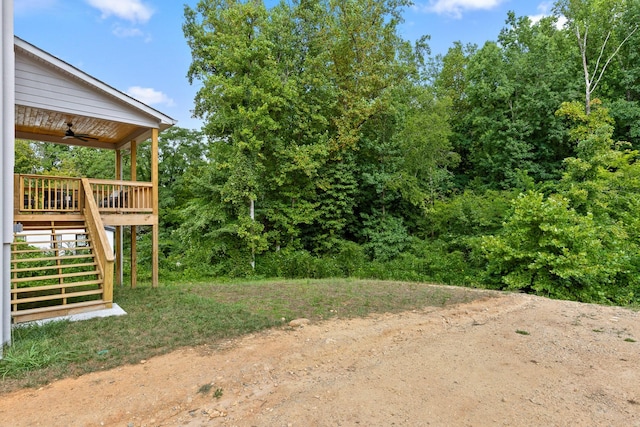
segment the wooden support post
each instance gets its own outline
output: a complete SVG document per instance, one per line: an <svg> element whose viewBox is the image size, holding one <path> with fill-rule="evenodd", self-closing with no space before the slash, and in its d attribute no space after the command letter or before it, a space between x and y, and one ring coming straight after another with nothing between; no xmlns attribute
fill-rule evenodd
<svg viewBox="0 0 640 427"><path fill-rule="evenodd" d="M14 213L14 217L18 215L21 209L24 205L24 189L22 183L22 179L19 174L14 174Z"/></svg>
<svg viewBox="0 0 640 427"><path fill-rule="evenodd" d="M159 157L159 147L158 142L159 130L155 127L152 131L151 164L152 198L153 214L152 237L152 286L157 288L159 280L159 276L158 272L159 268L159 173L158 169Z"/></svg>
<svg viewBox="0 0 640 427"><path fill-rule="evenodd" d="M122 226L116 226L115 229L114 243L115 255L115 283L120 286L123 286L123 239ZM116 180L122 180L122 170L123 172L122 163L122 150L116 150L115 171Z"/></svg>
<svg viewBox="0 0 640 427"><path fill-rule="evenodd" d="M137 228L134 224L130 226L131 233L130 252L131 250L130 259L131 288L135 288L137 284ZM137 143L135 140L130 143L130 176L131 181L137 181Z"/></svg>

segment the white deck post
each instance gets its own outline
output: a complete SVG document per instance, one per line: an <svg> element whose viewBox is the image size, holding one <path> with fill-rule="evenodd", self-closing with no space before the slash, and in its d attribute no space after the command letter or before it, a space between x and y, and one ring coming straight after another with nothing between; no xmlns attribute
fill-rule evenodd
<svg viewBox="0 0 640 427"><path fill-rule="evenodd" d="M13 186L15 119L15 67L13 13L13 0L3 0L0 9L0 58L1 62L0 77L0 119L1 129L0 140L2 157L0 161L0 174L2 178L0 204L0 217L2 240L2 256L0 260L1 282L0 299L0 357L2 357L2 348L5 343L10 343L11 337L11 312L10 297L11 243L13 239Z"/></svg>

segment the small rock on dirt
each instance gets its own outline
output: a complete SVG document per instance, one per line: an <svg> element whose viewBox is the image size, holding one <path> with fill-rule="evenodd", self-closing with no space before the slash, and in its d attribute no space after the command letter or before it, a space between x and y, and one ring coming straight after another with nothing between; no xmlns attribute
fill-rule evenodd
<svg viewBox="0 0 640 427"><path fill-rule="evenodd" d="M310 322L310 320L305 318L298 318L300 319L295 319L289 322L289 326L292 327L304 327L304 326L309 324Z"/></svg>

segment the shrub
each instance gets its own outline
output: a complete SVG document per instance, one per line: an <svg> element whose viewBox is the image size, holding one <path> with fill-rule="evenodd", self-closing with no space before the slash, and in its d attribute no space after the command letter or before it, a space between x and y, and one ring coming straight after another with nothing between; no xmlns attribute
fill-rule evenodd
<svg viewBox="0 0 640 427"><path fill-rule="evenodd" d="M529 192L519 197L514 203L513 213L505 223L504 229L500 234L483 238L483 247L488 261L487 276L489 281L504 289L526 291L556 298L595 302L603 302L615 300L616 288L627 288L638 280L630 276L633 263L637 261L635 245L630 245L623 228L619 224L595 221L591 213L581 214L571 207L569 199L557 194L547 197L537 192Z"/></svg>

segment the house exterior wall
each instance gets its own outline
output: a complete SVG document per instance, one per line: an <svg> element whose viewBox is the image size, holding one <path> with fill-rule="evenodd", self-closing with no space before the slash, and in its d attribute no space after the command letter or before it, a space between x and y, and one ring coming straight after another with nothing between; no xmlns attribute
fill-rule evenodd
<svg viewBox="0 0 640 427"><path fill-rule="evenodd" d="M34 231L24 231L19 235L25 238L25 243L43 250L54 249L53 245L54 241L52 240L46 243L43 240L43 231L32 230ZM86 230L81 228L76 229L69 229L56 232L55 237L56 241L67 241L76 240L79 236L88 234ZM115 227L106 226L105 229L109 244L112 250L114 249L114 243ZM66 244L65 249L73 250L76 247L72 244Z"/></svg>

